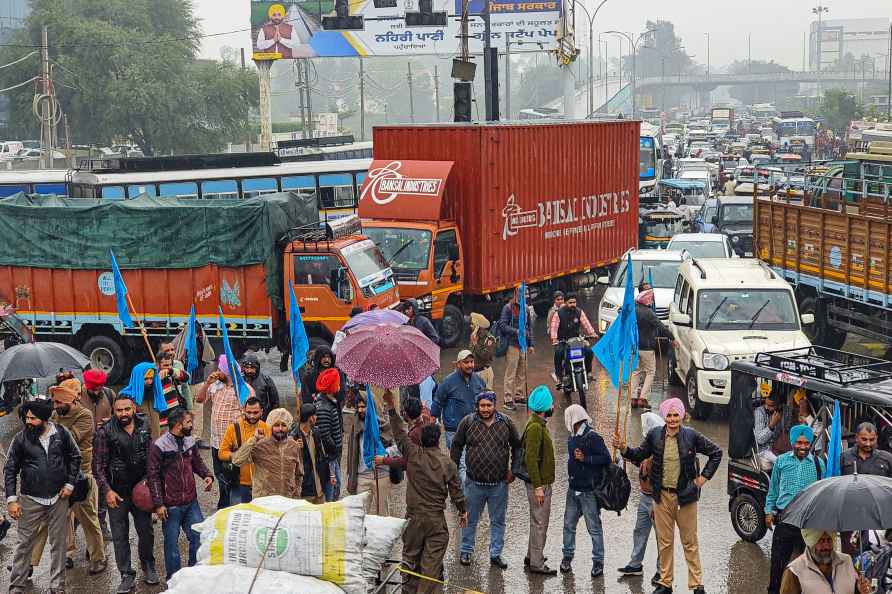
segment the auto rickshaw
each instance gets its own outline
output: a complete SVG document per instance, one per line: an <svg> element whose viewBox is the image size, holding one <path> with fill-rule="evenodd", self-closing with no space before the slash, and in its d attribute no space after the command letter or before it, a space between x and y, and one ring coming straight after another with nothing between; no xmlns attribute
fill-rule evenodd
<svg viewBox="0 0 892 594"><path fill-rule="evenodd" d="M675 209L665 208L658 208L653 210L641 212L639 216L639 246L644 249L662 249L666 247L673 236L686 231L690 229L691 221L686 214Z"/></svg>
<svg viewBox="0 0 892 594"><path fill-rule="evenodd" d="M771 477L757 451L754 433L755 412L764 397L771 395L782 414L781 434L775 443L779 447L790 446L783 434L793 426L805 422L812 426L816 436L812 446L813 453L825 458L835 400L840 402L843 446L848 447L854 439L854 430L860 422L871 421L878 429L878 448L892 452L892 362L852 353L816 346L806 348L757 354L753 360L734 361L731 365L731 393L729 405L728 492L732 527L743 540L757 543L766 533L764 508Z"/></svg>

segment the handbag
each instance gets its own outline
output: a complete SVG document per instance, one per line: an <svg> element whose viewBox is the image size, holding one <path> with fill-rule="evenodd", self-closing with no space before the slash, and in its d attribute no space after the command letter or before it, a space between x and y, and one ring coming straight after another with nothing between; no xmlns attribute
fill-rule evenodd
<svg viewBox="0 0 892 594"><path fill-rule="evenodd" d="M91 482L88 477L83 474L83 472L79 472L75 482L74 489L69 499L69 506L86 500L91 490Z"/></svg>
<svg viewBox="0 0 892 594"><path fill-rule="evenodd" d="M151 494L147 484L147 479L143 478L133 488L131 494L132 501L137 508L144 512L149 513L154 512L154 506Z"/></svg>
<svg viewBox="0 0 892 594"><path fill-rule="evenodd" d="M224 477L229 484L238 484L240 480L240 466L233 464L231 460L229 461L221 461L222 468ZM236 445L235 452L241 447L242 443L240 424L239 422L232 423L235 431Z"/></svg>

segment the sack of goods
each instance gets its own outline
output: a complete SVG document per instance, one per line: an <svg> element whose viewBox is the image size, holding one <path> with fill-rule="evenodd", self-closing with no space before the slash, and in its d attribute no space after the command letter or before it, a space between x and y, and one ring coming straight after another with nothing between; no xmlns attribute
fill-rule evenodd
<svg viewBox="0 0 892 594"><path fill-rule="evenodd" d="M167 594L195 594L199 592L213 592L217 594L246 594L251 588L257 569L233 565L198 565L184 568L175 573L168 582ZM342 589L332 583L315 578L281 571L272 571L261 569L252 590L257 593L280 592L299 592L303 594L344 594Z"/></svg>
<svg viewBox="0 0 892 594"><path fill-rule="evenodd" d="M321 505L313 505L305 501L276 496L258 498L249 503L222 509L192 528L202 535L198 556L199 564L208 565L244 566L253 570L262 564L264 569L312 577L337 585L347 594L361 594L367 591L367 575L376 575L382 561L391 555L393 546L402 533L405 523L394 524L389 517L371 520L365 515L364 503L368 493ZM386 526L377 520L388 520Z"/></svg>
<svg viewBox="0 0 892 594"><path fill-rule="evenodd" d="M393 558L393 549L403 532L407 523L404 519L371 515L365 515L365 534L363 549L363 559L362 563L363 573L370 591L376 586L380 571L386 560Z"/></svg>

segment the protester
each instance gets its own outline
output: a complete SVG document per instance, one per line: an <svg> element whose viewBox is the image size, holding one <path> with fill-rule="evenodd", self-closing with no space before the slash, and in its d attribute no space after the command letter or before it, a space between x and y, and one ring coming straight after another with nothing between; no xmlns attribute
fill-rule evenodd
<svg viewBox="0 0 892 594"><path fill-rule="evenodd" d="M89 574L97 574L105 570L107 565L103 537L98 515L98 489L92 474L92 459L95 425L92 414L79 403L82 388L78 379L71 379L49 389L52 398L54 411L50 421L68 430L77 445L81 455L81 471L89 484L89 491L85 499L70 506L67 549L70 556L66 562L66 568L74 567L73 556L75 549L75 520L83 527L89 562ZM38 566L47 538L46 527L41 527L34 544L31 561L33 566Z"/></svg>
<svg viewBox="0 0 892 594"><path fill-rule="evenodd" d="M782 427L782 413L777 407L775 399L769 394L763 401L761 406L754 410L754 435L758 458L763 471L770 472L777 459L777 455L771 450L781 433Z"/></svg>
<svg viewBox="0 0 892 594"><path fill-rule="evenodd" d="M841 456L840 466L843 475L859 474L892 477L892 453L877 448L878 434L876 426L869 422L862 422L856 427L855 436L855 445L843 452ZM842 551L856 557L863 548L858 539L866 540L866 532L843 532L841 536L842 544Z"/></svg>
<svg viewBox="0 0 892 594"><path fill-rule="evenodd" d="M237 467L249 462L254 464L252 492L254 498L276 495L297 499L301 498L301 488L304 472L302 461L302 453L303 443L298 440L290 439L288 435L293 423L293 416L282 407L270 412L267 422L271 430L268 437L263 429L256 429L254 433L233 456L232 461Z"/></svg>
<svg viewBox="0 0 892 594"><path fill-rule="evenodd" d="M643 575L643 562L649 537L653 527L653 486L651 480L651 473L653 461L653 455L638 464L640 489L636 523L633 533L633 548L631 558L628 564L618 570L623 576L638 576ZM665 422L660 416L652 412L646 412L641 415L642 436L647 436L653 429L664 426ZM651 581L655 584L659 581L659 561L658 568Z"/></svg>
<svg viewBox="0 0 892 594"><path fill-rule="evenodd" d="M219 492L217 510L222 509L231 505L232 477L228 475L219 454L219 450L227 428L232 424L238 422L242 413L239 398L230 375L229 362L225 354L218 358L218 370L210 374L200 386L195 396L196 401L200 403L212 402L211 423L211 451L214 474L217 480ZM249 397L254 396L253 389L249 387Z"/></svg>
<svg viewBox="0 0 892 594"><path fill-rule="evenodd" d="M420 399L416 397L409 397L402 400L402 416L407 423L409 438L417 445L421 445L421 432L424 426L436 422L424 406ZM392 468L405 469L406 465L405 457L401 454L396 456L386 455L378 455L375 459L376 464L384 464Z"/></svg>
<svg viewBox="0 0 892 594"><path fill-rule="evenodd" d="M546 317L546 323L545 327L549 329L551 328L553 318L564 304L564 293L558 290L553 293L553 304L548 311Z"/></svg>
<svg viewBox="0 0 892 594"><path fill-rule="evenodd" d="M260 362L256 353L249 351L240 358L240 364L246 381L253 389L255 395L261 403L263 410L263 420L266 421L269 413L274 409L279 407L280 400L278 390L274 382L270 376L261 371Z"/></svg>
<svg viewBox="0 0 892 594"><path fill-rule="evenodd" d="M527 405L530 415L522 436L522 446L524 450L524 460L529 479L526 485L526 489L529 507L529 537L527 555L524 561L530 572L547 575L556 575L557 571L545 564L544 550L548 530L551 507L552 486L555 480L555 460L553 443L547 427L547 419L553 415L553 398L549 389L541 384L531 392Z"/></svg>
<svg viewBox="0 0 892 594"><path fill-rule="evenodd" d="M155 406L155 396L161 393L161 384L157 377L157 368L153 363L143 362L138 364L133 368L128 385L120 390L120 395L127 395L135 402L141 399L140 411L146 418L151 436L153 440L160 436L160 413Z"/></svg>
<svg viewBox="0 0 892 594"><path fill-rule="evenodd" d="M268 425L262 420L263 410L260 401L255 397L251 397L246 400L241 418L227 427L220 445L218 456L221 462L231 464L233 455L258 430L262 430L266 435L269 430ZM253 499L252 489L254 465L249 463L238 467L238 478L237 489L235 485L235 477L231 476L230 500L232 504L247 503Z"/></svg>
<svg viewBox="0 0 892 594"><path fill-rule="evenodd" d="M583 310L577 307L577 297L573 292L566 296L565 305L557 310L556 314L552 318L548 330L552 345L555 347L553 360L556 380L562 384L567 347L564 341L581 336L594 338L595 331ZM584 345L584 362L586 374L591 374L593 354L590 346Z"/></svg>
<svg viewBox="0 0 892 594"><path fill-rule="evenodd" d="M342 479L340 463L342 454L344 431L344 421L342 407L337 398L337 394L342 391L341 383L341 375L338 369L327 369L318 376L316 385L317 393L315 401L316 411L316 426L320 439L330 443L330 448L327 452L327 462L330 474L330 481L323 483L323 487L326 501L331 502L339 499Z"/></svg>
<svg viewBox="0 0 892 594"><path fill-rule="evenodd" d="M111 418L113 405L116 395L113 389L106 386L107 375L104 371L97 369L88 369L83 374L84 388L80 396L80 404L91 413L97 429Z"/></svg>
<svg viewBox="0 0 892 594"><path fill-rule="evenodd" d="M825 594L837 593L872 594L876 592L868 579L858 575L853 565L851 557L847 554L834 550L834 535L828 531L817 529L801 529L801 536L806 550L788 565L783 574L779 592L783 594Z"/></svg>
<svg viewBox="0 0 892 594"><path fill-rule="evenodd" d="M808 425L797 425L790 430L790 440L793 450L778 456L771 474L768 493L765 504L766 523L769 528L774 528L772 536L770 577L768 589L769 594L778 594L784 570L794 553L804 550L804 543L799 528L783 521L783 513L789 503L805 488L823 477L825 473L824 461L810 453L810 448L814 438L814 433Z"/></svg>
<svg viewBox="0 0 892 594"><path fill-rule="evenodd" d="M159 413L159 424L161 430L166 431L168 426L167 417L173 410L179 407L186 408L187 404L181 393L180 387L188 384L189 376L182 367L181 362L175 360L173 348L169 346L168 350L160 350L156 356L158 367L158 377L161 383L162 392L166 405L166 409ZM144 399L143 403L145 406L149 399ZM157 440L157 435L152 437Z"/></svg>
<svg viewBox="0 0 892 594"><path fill-rule="evenodd" d="M402 311L409 319L406 324L414 327L420 331L435 344L439 345L441 340L438 332L429 318L419 313L419 309L418 302L414 299L409 299L402 305Z"/></svg>
<svg viewBox="0 0 892 594"><path fill-rule="evenodd" d="M174 342L165 342L160 344L160 351L164 353L165 357L172 356L172 367L175 372L177 377L182 377L181 374L185 374L185 380L177 380L176 385L176 389L180 396L180 401L187 410L193 410L194 406L194 400L190 385L193 380L190 374L186 371L184 359L185 359L185 353L181 352L178 357Z"/></svg>
<svg viewBox="0 0 892 594"><path fill-rule="evenodd" d="M347 440L347 490L349 494L372 493L366 503L366 512L386 516L390 515L390 500L391 484L389 478L389 470L386 465L373 463L371 467L366 464L364 437L366 415L367 411L366 397L357 392L354 411L345 417L345 436Z"/></svg>
<svg viewBox="0 0 892 594"><path fill-rule="evenodd" d="M725 183L723 189L723 194L726 196L734 196L736 192L736 186L735 179L733 175L729 175L728 179Z"/></svg>
<svg viewBox="0 0 892 594"><path fill-rule="evenodd" d="M459 424L453 439L450 451L452 461L458 466L466 452L466 479L463 484L468 512L468 525L461 532L460 564L470 565L476 537L476 528L484 507L488 507L490 523L490 545L489 549L490 565L506 570L508 566L501 556L504 544L509 484L514 480L511 470L511 463L519 455L520 437L512 420L496 411L496 394L489 390L476 395L476 412L465 416Z"/></svg>
<svg viewBox="0 0 892 594"><path fill-rule="evenodd" d="M599 504L595 492L596 487L600 484L604 467L612 463L612 459L603 439L591 426L592 421L585 409L577 404L571 404L565 411L565 424L569 433L568 442L568 477L569 481L566 497L563 528L563 556L560 567L562 574L572 571L572 561L575 553L576 531L580 517L584 518L587 529L592 540L592 568L590 574L593 579L603 575L604 552L604 543Z"/></svg>
<svg viewBox="0 0 892 594"><path fill-rule="evenodd" d="M300 497L314 504L325 504L325 495L323 486L331 483L331 478L328 461L329 453L334 446L331 442L321 437L320 433L315 427L317 420L317 407L313 404L303 404L300 408L300 422L291 430L291 436L302 443L302 463L304 471Z"/></svg>
<svg viewBox="0 0 892 594"><path fill-rule="evenodd" d="M335 356L329 347L322 345L316 348L313 354L310 368L303 376L301 380L301 404L310 404L314 402L317 386L317 382L319 375L329 368L333 368L337 369ZM340 380L339 384L340 388L336 395L338 403L343 406L345 394L344 388L346 384L346 378L342 372L338 369Z"/></svg>
<svg viewBox="0 0 892 594"><path fill-rule="evenodd" d="M654 513L660 568L660 579L654 594L671 594L674 575L674 535L677 524L688 568L688 588L698 594L704 593L699 552L697 521L697 504L702 486L717 472L722 456L722 449L696 430L682 425L686 406L677 398L671 398L660 404L660 413L666 425L652 429L645 437L638 448L629 448L618 432L613 435L612 445L620 450L626 459L639 463L653 456L650 474L653 491ZM698 474L697 454L706 455L708 460L702 471Z"/></svg>
<svg viewBox="0 0 892 594"><path fill-rule="evenodd" d="M202 459L192 434L193 426L193 415L183 407L176 407L168 415L168 432L153 443L150 450L147 467L147 482L156 514L162 521L166 581L182 567L178 541L181 529L186 534L189 545L188 567L195 566L201 536L191 528L204 520L197 498L197 492L194 475L202 477L205 491L210 491L214 479Z"/></svg>
<svg viewBox="0 0 892 594"><path fill-rule="evenodd" d="M444 513L447 495L459 511L459 528L467 527L468 519L464 496L461 489L456 466L439 448L440 428L435 424L424 425L421 431L421 445L414 443L409 437L395 406L393 394L388 389L383 396L396 442L407 462L406 517L408 524L403 534L403 563L411 570L439 580L443 574L443 559L449 543L449 532ZM428 594L438 591L438 584L409 576L404 586L404 592Z"/></svg>
<svg viewBox="0 0 892 594"><path fill-rule="evenodd" d="M100 489L100 495L106 500L113 539L116 564L121 576L121 582L117 590L119 594L127 593L134 589L136 574L131 565L131 552L129 534L130 520L132 516L138 539L138 551L145 583L154 585L160 582L154 560L154 535L150 513L140 510L132 501L132 489L146 477L149 449L151 439L148 422L143 415L137 414L135 404L131 397L125 394L119 394L114 403L113 418L97 430L94 442L93 472Z"/></svg>
<svg viewBox="0 0 892 594"><path fill-rule="evenodd" d="M503 383L503 389L505 397L503 406L509 410L514 410L516 402L524 403L525 397L527 370L527 355L533 353L534 349L532 326L528 319L525 330L528 349L526 353L521 350L519 341L520 293L519 286L515 291L513 297L503 308L499 319L501 331L508 341L508 349L506 355L506 368Z"/></svg>
<svg viewBox="0 0 892 594"><path fill-rule="evenodd" d="M431 413L435 419L441 419L445 433L446 448L451 448L456 431L461 420L474 411L476 406L477 396L486 390L485 382L474 372L475 362L470 350L460 350L456 357L455 364L455 370L444 379L438 387L434 395ZM464 483L466 470L463 459L459 464L459 472Z"/></svg>
<svg viewBox="0 0 892 594"><path fill-rule="evenodd" d="M491 322L483 315L473 312L471 316L471 331L469 339L469 349L474 357L475 366L474 370L483 380L488 391L494 390L494 373L492 365L495 358L498 345L498 339L490 333Z"/></svg>
<svg viewBox="0 0 892 594"><path fill-rule="evenodd" d="M655 296L653 290L648 283L640 283L639 288L639 293L636 299L636 316L639 338L639 364L637 369L632 375L632 408L651 409L649 398L656 371L656 350L658 346L657 342L661 334L673 339L671 331L660 321L653 309Z"/></svg>
<svg viewBox="0 0 892 594"><path fill-rule="evenodd" d="M50 420L53 410L52 402L44 397L21 404L20 412L25 426L13 438L4 468L4 481L8 513L18 524L18 541L13 558L9 594L23 594L28 585L28 579L31 574L31 556L34 540L41 526L46 524L51 555L50 574L50 594L65 594L65 556L69 506L68 499L73 493L82 460L78 447L68 430ZM17 485L22 488L17 496Z"/></svg>

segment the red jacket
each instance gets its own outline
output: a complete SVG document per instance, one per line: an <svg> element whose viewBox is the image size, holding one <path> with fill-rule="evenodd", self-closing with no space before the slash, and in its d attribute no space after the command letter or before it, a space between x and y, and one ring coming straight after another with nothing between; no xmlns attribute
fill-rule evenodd
<svg viewBox="0 0 892 594"><path fill-rule="evenodd" d="M151 446L147 466L147 482L155 507L172 507L190 504L198 498L194 474L198 474L202 478L212 476L201 458L195 439L191 436L183 438L181 447L172 433L166 433L157 439Z"/></svg>

